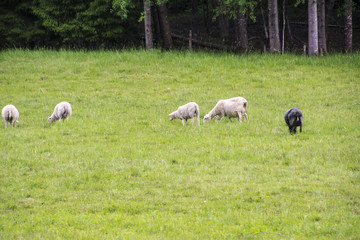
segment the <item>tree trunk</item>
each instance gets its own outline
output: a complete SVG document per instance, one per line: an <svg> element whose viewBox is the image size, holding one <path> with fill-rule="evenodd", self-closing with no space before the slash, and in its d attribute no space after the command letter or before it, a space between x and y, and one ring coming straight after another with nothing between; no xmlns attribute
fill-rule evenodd
<svg viewBox="0 0 360 240"><path fill-rule="evenodd" d="M229 36L229 18L226 14L222 14L218 16L218 24L220 32L220 36L222 40L223 41L227 40Z"/></svg>
<svg viewBox="0 0 360 240"><path fill-rule="evenodd" d="M236 22L236 30L237 34L236 39L238 43L237 44L241 49L242 51L247 52L248 50L248 45L247 26L247 15L240 12L238 14L238 18Z"/></svg>
<svg viewBox="0 0 360 240"><path fill-rule="evenodd" d="M218 29L219 29L220 36L222 40L223 41L227 40L229 36L229 18L227 14L223 13L222 13L218 15L216 20L217 20ZM215 0L214 3L221 8L223 8L222 2L219 0Z"/></svg>
<svg viewBox="0 0 360 240"><path fill-rule="evenodd" d="M282 36L282 54L284 54L285 48L285 33L286 17L285 11L286 5L285 0L283 0L283 14L282 12L283 17L283 21Z"/></svg>
<svg viewBox="0 0 360 240"><path fill-rule="evenodd" d="M319 0L318 3L318 39L319 37L318 45L321 55L323 54L327 54L326 39L326 34L325 15L325 0Z"/></svg>
<svg viewBox="0 0 360 240"><path fill-rule="evenodd" d="M260 6L261 12L263 23L265 38L266 39L268 39L269 38L268 33L266 21L264 15L264 13L262 5L261 0L260 1Z"/></svg>
<svg viewBox="0 0 360 240"><path fill-rule="evenodd" d="M318 42L317 13L317 0L308 0L308 54L311 55L318 55Z"/></svg>
<svg viewBox="0 0 360 240"><path fill-rule="evenodd" d="M151 13L150 0L143 0L144 4L145 20L145 45L147 50L149 50L153 48L153 39L151 21Z"/></svg>
<svg viewBox="0 0 360 240"><path fill-rule="evenodd" d="M345 0L345 39L345 50L347 53L351 53L352 51L352 0Z"/></svg>
<svg viewBox="0 0 360 240"><path fill-rule="evenodd" d="M325 21L326 27L326 32L328 32L328 25L330 24L333 17L333 9L335 5L335 0L327 0L326 9L326 14L325 18L326 17Z"/></svg>
<svg viewBox="0 0 360 240"><path fill-rule="evenodd" d="M154 32L154 38L156 45L156 47L161 46L162 43L161 30L159 19L159 16L157 8L155 4L155 2L154 1L151 7L152 13L153 26Z"/></svg>
<svg viewBox="0 0 360 240"><path fill-rule="evenodd" d="M199 4L199 0L192 0L192 12L193 14L197 14L198 12Z"/></svg>
<svg viewBox="0 0 360 240"><path fill-rule="evenodd" d="M292 45L294 41L292 34L290 23L288 16L287 14L286 17L286 23L287 27L286 27L288 35L289 40Z"/></svg>
<svg viewBox="0 0 360 240"><path fill-rule="evenodd" d="M165 50L169 50L172 46L172 40L171 36L170 27L169 23L168 18L167 8L165 4L160 4L162 5L158 5L159 15L160 20L160 24L162 31L163 43L163 47Z"/></svg>
<svg viewBox="0 0 360 240"><path fill-rule="evenodd" d="M268 0L269 21L269 28L270 48L270 53L279 53L280 51L280 44L279 33L278 14L278 7L277 0Z"/></svg>

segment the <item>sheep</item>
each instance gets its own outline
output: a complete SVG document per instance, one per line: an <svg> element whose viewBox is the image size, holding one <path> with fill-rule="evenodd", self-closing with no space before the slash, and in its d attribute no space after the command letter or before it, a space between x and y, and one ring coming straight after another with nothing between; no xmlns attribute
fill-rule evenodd
<svg viewBox="0 0 360 240"><path fill-rule="evenodd" d="M248 104L247 100L245 98L241 97L236 97L234 98L223 100L219 100L217 104L215 106L208 114L204 116L203 122L207 122L211 120L213 117L217 118L221 117L220 121L226 116L228 116L230 120L233 117L237 117L240 123L242 119L242 116L246 116L245 117L248 122L248 118L246 112L246 111Z"/></svg>
<svg viewBox="0 0 360 240"><path fill-rule="evenodd" d="M187 120L191 118L192 120L192 124L194 124L194 119L195 115L197 117L198 125L200 125L200 120L199 116L200 116L199 106L195 102L191 102L181 106L175 111L170 114L169 113L170 121L174 119L181 119L184 127L185 123L185 120L187 123Z"/></svg>
<svg viewBox="0 0 360 240"><path fill-rule="evenodd" d="M18 122L20 122L16 120L19 118L19 112L15 106L13 105L6 105L2 110L2 115L6 123L6 128L8 127L8 123L10 123L12 127L15 127Z"/></svg>
<svg viewBox="0 0 360 240"><path fill-rule="evenodd" d="M296 127L299 126L300 126L300 132L302 132L303 116L299 108L291 108L286 112L284 117L285 121L289 128L290 134L295 133L296 133Z"/></svg>
<svg viewBox="0 0 360 240"><path fill-rule="evenodd" d="M62 120L66 118L69 119L69 118L72 114L72 110L71 105L67 102L62 102L58 104L57 104L52 115L48 118L48 122L53 122L59 119L60 123L61 121Z"/></svg>

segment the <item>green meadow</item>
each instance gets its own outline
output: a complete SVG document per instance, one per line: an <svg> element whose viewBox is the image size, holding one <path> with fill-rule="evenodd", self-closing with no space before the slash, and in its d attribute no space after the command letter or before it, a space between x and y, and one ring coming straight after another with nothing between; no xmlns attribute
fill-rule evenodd
<svg viewBox="0 0 360 240"><path fill-rule="evenodd" d="M49 51L8 50L0 52L0 108L13 103L20 112L19 124L14 128L5 128L5 122L1 118L0 129L0 239L358 239L360 235L360 54L311 57L292 55L238 55L222 53L141 51ZM249 121L240 123L234 119L190 125L190 120L184 127L180 120L169 121L168 115L181 105L193 101L199 105L201 118L211 110L218 100L241 96L247 99ZM301 108L304 118L303 132L291 136L284 120L284 113L291 107ZM48 123L47 119L61 100L71 102L73 114L68 121Z"/></svg>

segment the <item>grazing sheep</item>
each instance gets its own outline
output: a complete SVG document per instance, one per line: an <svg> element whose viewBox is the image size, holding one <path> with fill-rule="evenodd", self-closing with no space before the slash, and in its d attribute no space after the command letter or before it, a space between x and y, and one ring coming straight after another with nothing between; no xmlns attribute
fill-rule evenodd
<svg viewBox="0 0 360 240"><path fill-rule="evenodd" d="M200 114L198 105L194 102L191 102L181 106L175 111L170 114L169 113L170 121L174 119L181 119L184 126L185 124L185 120L187 123L187 120L191 118L192 120L192 124L194 124L194 119L195 115L197 117L198 125L200 125L200 120L199 118Z"/></svg>
<svg viewBox="0 0 360 240"><path fill-rule="evenodd" d="M291 108L286 112L284 117L287 124L289 128L290 134L292 134L292 132L296 133L296 127L299 126L300 126L300 132L302 132L303 116L299 108Z"/></svg>
<svg viewBox="0 0 360 240"><path fill-rule="evenodd" d="M221 120L226 116L228 116L230 120L233 117L239 118L238 119L240 123L242 119L242 116L246 116L245 117L248 122L248 118L246 113L247 105L248 105L247 100L241 97L236 97L230 99L224 100L220 100L216 105L208 114L204 116L203 122L207 122L211 120L211 119L215 117L216 118L221 117L220 121Z"/></svg>
<svg viewBox="0 0 360 240"><path fill-rule="evenodd" d="M8 123L9 123L13 126L11 127L15 127L18 122L17 120L19 117L19 112L15 106L13 105L6 105L2 110L2 115L6 123L6 128L8 127Z"/></svg>
<svg viewBox="0 0 360 240"><path fill-rule="evenodd" d="M48 118L48 122L53 122L59 119L60 123L61 121L61 120L66 118L68 119L72 114L72 110L71 105L67 102L62 102L58 104L57 104L52 115Z"/></svg>

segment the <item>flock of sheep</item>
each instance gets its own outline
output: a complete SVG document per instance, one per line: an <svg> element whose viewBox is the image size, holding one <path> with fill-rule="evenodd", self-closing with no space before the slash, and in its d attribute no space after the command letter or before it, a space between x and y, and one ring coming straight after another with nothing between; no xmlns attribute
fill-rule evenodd
<svg viewBox="0 0 360 240"><path fill-rule="evenodd" d="M224 117L234 118L238 118L239 122L242 122L242 116L244 116L248 122L248 118L246 112L248 104L247 100L242 97L237 97L224 100L220 100L210 112L204 116L203 122L207 122L214 118L216 119L220 118L220 122ZM176 111L169 114L170 120L177 119L181 119L184 126L186 121L192 118L192 125L194 122L194 117L196 117L199 125L200 125L200 121L199 117L200 115L199 106L195 102L191 102L179 107ZM296 133L296 127L300 126L300 132L302 132L302 128L303 116L300 109L295 108L291 108L286 112L284 117L287 124L289 128L290 134Z"/></svg>
<svg viewBox="0 0 360 240"><path fill-rule="evenodd" d="M68 119L72 114L72 110L71 105L67 102L62 102L58 104L57 104L52 115L48 118L48 122L53 122L57 120L62 121L60 120ZM19 121L17 120L19 117L19 112L17 108L13 105L6 105L2 110L2 115L6 124L6 129L8 126L8 122L14 128Z"/></svg>
<svg viewBox="0 0 360 240"><path fill-rule="evenodd" d="M214 118L222 120L224 117L237 118L241 123L243 115L248 122L248 118L246 112L248 104L247 100L241 96L224 100L220 100L210 112L204 116L203 122L207 122ZM192 119L192 125L196 116L199 126L200 124L200 113L198 104L191 102L179 107L176 111L169 114L170 120L177 119L181 119L184 126L188 119ZM296 133L296 127L300 126L300 132L302 132L302 128L303 116L300 110L296 108L290 108L285 114L285 121L289 128L290 134ZM53 122L57 120L61 121L69 118L72 114L72 110L71 105L67 102L62 102L57 104L52 115L48 118L48 122ZM6 123L6 129L9 122L14 128L18 122L19 112L14 105L6 105L2 111L2 115Z"/></svg>
<svg viewBox="0 0 360 240"><path fill-rule="evenodd" d="M243 115L248 121L246 110L248 104L246 99L242 97L236 97L234 98L224 100L220 100L210 112L204 116L203 122L207 122L214 118L222 120L225 117L233 118L234 117L238 119L240 123ZM169 114L170 120L177 119L181 119L184 126L187 120L191 118L194 124L194 117L197 117L198 125L200 125L199 114L200 116L199 107L195 102L191 102L179 107L176 111L172 112L174 113Z"/></svg>

